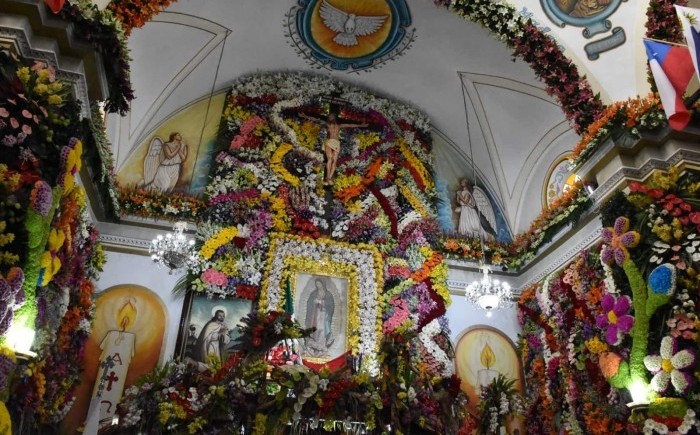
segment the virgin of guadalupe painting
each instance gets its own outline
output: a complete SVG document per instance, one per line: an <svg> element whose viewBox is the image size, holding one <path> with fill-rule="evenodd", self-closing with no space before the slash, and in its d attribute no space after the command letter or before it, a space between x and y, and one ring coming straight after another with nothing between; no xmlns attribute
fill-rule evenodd
<svg viewBox="0 0 700 435"><path fill-rule="evenodd" d="M299 322L306 328L315 328L314 332L300 343L302 358L314 362L326 362L342 356L346 352L347 322L347 292L348 282L344 278L312 274L298 273L296 282L295 307L295 314Z"/></svg>

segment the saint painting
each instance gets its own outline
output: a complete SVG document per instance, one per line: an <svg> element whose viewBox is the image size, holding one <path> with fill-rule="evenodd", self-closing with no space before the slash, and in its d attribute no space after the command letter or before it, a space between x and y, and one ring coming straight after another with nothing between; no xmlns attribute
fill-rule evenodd
<svg viewBox="0 0 700 435"><path fill-rule="evenodd" d="M240 335L238 328L241 324L241 319L250 313L253 304L250 300L235 298L220 300L207 299L206 296L190 294L183 310L182 329L179 336L177 346L180 357L187 362L197 366L199 370L203 371L207 369L209 364L214 361L225 362L231 356L234 342Z"/></svg>

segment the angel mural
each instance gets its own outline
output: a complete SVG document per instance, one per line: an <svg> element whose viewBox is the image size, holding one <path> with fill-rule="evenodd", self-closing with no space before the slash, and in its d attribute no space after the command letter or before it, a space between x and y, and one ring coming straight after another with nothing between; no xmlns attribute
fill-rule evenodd
<svg viewBox="0 0 700 435"><path fill-rule="evenodd" d="M491 203L485 191L477 186L473 186L468 179L464 179L460 182L461 190L457 191L456 200L458 206L455 212L459 214L459 218L458 233L468 236L478 237L485 239L495 239L497 226L495 214Z"/></svg>
<svg viewBox="0 0 700 435"><path fill-rule="evenodd" d="M188 154L188 148L179 132L174 132L170 134L168 142L164 143L161 138L156 136L152 140L147 154L144 160L144 177L142 185L145 189L161 191L167 193L172 192L178 181L180 176L182 165L186 159Z"/></svg>

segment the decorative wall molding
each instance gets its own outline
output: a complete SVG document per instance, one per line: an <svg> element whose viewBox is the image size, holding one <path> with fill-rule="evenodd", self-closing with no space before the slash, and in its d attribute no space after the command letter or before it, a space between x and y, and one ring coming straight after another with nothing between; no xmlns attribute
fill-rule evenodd
<svg viewBox="0 0 700 435"><path fill-rule="evenodd" d="M4 42L11 43L21 57L27 59L42 61L56 69L56 75L58 79L69 82L73 85L73 91L75 98L83 102L89 101L88 96L88 91L84 72L81 67L76 71L68 71L59 67L71 62L60 61L55 52L41 50L32 48L32 44L27 34L23 29L15 29L4 27L3 16L0 20L0 41ZM91 113L87 104L81 104L81 116L89 118Z"/></svg>
<svg viewBox="0 0 700 435"><path fill-rule="evenodd" d="M600 227L596 227L593 231L591 231L582 239L570 248L562 255L552 255L542 259L542 263L546 263L546 266L540 270L533 276L529 277L528 280L520 285L518 293L522 290L542 280L547 276L561 268L573 259L577 254L585 249L589 248L597 242L600 238Z"/></svg>
<svg viewBox="0 0 700 435"><path fill-rule="evenodd" d="M13 48L19 56L25 59L42 61L55 68L57 77L72 84L74 97L81 102L81 117L90 118L89 100L94 99L101 100L107 97L106 78L101 55L95 51L90 45L75 39L72 32L72 27L67 23L52 17L47 17L43 3L22 2L21 7L23 11L32 11L32 17L13 14L11 8L9 13L4 12L0 16L0 43ZM86 62L91 65L93 71L88 84ZM43 31L54 36L57 32L62 37L52 37L42 36ZM40 23L41 29L32 28L37 26L36 22Z"/></svg>
<svg viewBox="0 0 700 435"><path fill-rule="evenodd" d="M151 240L146 240L133 238L122 236L106 234L100 234L99 240L108 247L119 248L129 248L138 251L142 251L146 254L151 244Z"/></svg>
<svg viewBox="0 0 700 435"><path fill-rule="evenodd" d="M644 179L654 170L666 170L679 164L684 161L700 161L700 151L688 149L679 149L666 160L655 158L651 158L639 168L627 167L622 167L614 173L590 195L595 202L597 208L600 202L615 190L623 180L627 179L638 180L640 181Z"/></svg>

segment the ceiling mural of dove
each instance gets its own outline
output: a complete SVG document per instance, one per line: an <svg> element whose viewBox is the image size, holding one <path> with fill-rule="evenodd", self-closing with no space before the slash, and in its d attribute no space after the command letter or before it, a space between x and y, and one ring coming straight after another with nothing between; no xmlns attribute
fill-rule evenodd
<svg viewBox="0 0 700 435"><path fill-rule="evenodd" d="M353 13L349 13L333 6L325 0L323 0L320 7L320 16L327 27L338 33L333 39L334 42L344 46L349 46L358 45L358 36L365 36L370 35L378 31L388 17L387 15L375 16L358 16Z"/></svg>
<svg viewBox="0 0 700 435"><path fill-rule="evenodd" d="M411 18L405 0L299 0L298 4L292 8L287 16L287 35L292 41L291 46L310 63L316 64L320 68L331 70L346 70L350 72L366 71L379 67L386 62L398 58L409 48L415 37L415 29L409 29Z"/></svg>

